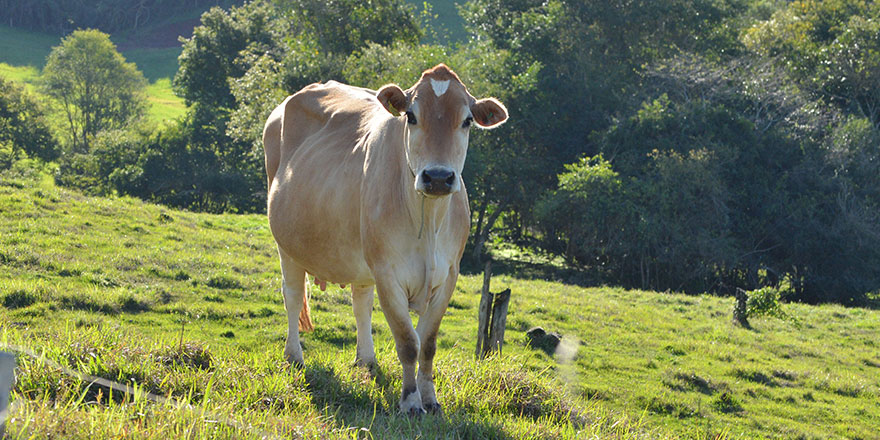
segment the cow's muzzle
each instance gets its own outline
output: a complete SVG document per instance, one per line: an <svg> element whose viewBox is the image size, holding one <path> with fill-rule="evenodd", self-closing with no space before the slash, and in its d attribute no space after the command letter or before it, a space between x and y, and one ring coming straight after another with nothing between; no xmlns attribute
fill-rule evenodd
<svg viewBox="0 0 880 440"><path fill-rule="evenodd" d="M418 177L416 184L416 189L426 195L435 196L444 196L456 192L459 188L458 178L454 170L444 167L431 167L423 170Z"/></svg>

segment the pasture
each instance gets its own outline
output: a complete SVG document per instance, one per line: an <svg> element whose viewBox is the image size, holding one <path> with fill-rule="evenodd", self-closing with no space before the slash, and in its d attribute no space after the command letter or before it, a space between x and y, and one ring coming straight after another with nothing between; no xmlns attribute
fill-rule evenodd
<svg viewBox="0 0 880 440"><path fill-rule="evenodd" d="M63 375L52 366L21 355L9 430L11 438L257 438L266 433L282 437L333 438L878 438L880 415L879 311L866 309L786 304L796 321L754 319L750 331L730 324L731 298L583 287L500 274L493 278L493 291L512 288L504 354L482 362L473 359L476 310L479 302L480 274L461 276L439 336L437 362L438 396L447 414L413 420L397 414L400 371L390 333L376 302L373 327L380 369L375 378L354 366L355 329L348 292L335 287L311 293L316 330L304 336L305 369L290 369L281 358L287 324L280 293L280 271L266 220L262 215L212 215L178 211L128 198L94 198L54 186L47 171L20 162L0 178L0 342L29 347L61 365L187 402L189 409L151 403L141 394L123 396ZM525 331L537 325L562 334L564 349L554 355L524 347Z"/></svg>
<svg viewBox="0 0 880 440"><path fill-rule="evenodd" d="M169 123L184 115L186 109L183 100L175 95L171 88L171 80L177 70L177 58L181 51L180 47L170 48L132 48L120 51L127 61L135 63L149 81L146 91L148 103L147 118L159 124ZM18 29L0 25L0 76L25 84L30 91L36 92L35 84L48 55L54 46L60 45L61 37L48 34Z"/></svg>

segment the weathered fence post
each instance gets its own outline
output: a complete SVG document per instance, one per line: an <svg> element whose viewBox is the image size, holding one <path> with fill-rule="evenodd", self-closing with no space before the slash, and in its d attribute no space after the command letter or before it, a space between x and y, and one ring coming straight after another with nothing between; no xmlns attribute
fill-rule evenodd
<svg viewBox="0 0 880 440"><path fill-rule="evenodd" d="M736 288L735 293L736 302L734 308L733 314L734 322L745 328L751 328L747 318L747 307L748 295L746 291L740 288Z"/></svg>
<svg viewBox="0 0 880 440"><path fill-rule="evenodd" d="M478 313L478 325L477 340L475 356L480 359L484 358L485 350L488 344L488 333L492 301L492 295L489 290L491 277L491 259L489 259L484 268L484 275L479 308Z"/></svg>
<svg viewBox="0 0 880 440"><path fill-rule="evenodd" d="M16 359L14 355L4 352L0 352L0 438L5 437L5 424L9 415L9 395L14 382L14 372L16 365Z"/></svg>
<svg viewBox="0 0 880 440"><path fill-rule="evenodd" d="M494 294L494 303L492 309L492 314L488 348L486 351L496 350L501 354L503 344L507 313L511 292L509 288L501 292Z"/></svg>
<svg viewBox="0 0 880 440"><path fill-rule="evenodd" d="M484 270L484 277L479 309L477 342L475 355L480 359L485 358L487 354L493 350L501 352L503 344L505 326L511 292L509 288L496 294L490 293L491 271L491 259L486 264Z"/></svg>

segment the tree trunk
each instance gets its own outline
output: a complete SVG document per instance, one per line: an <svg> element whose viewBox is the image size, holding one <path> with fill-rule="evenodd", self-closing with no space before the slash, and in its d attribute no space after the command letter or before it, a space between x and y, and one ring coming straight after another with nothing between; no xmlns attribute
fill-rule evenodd
<svg viewBox="0 0 880 440"><path fill-rule="evenodd" d="M476 237L473 253L474 261L481 262L483 247L490 231L492 226L500 215L503 210L503 206L499 206L490 216L485 226Z"/></svg>

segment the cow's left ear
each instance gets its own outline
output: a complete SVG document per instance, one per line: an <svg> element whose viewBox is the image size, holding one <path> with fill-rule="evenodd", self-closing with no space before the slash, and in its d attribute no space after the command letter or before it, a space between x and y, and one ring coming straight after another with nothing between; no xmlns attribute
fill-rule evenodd
<svg viewBox="0 0 880 440"><path fill-rule="evenodd" d="M476 123L482 128L490 129L498 126L505 122L508 118L507 110L502 103L494 98L487 98L476 101L471 107L471 112Z"/></svg>
<svg viewBox="0 0 880 440"><path fill-rule="evenodd" d="M407 107L407 99L403 91L396 84L389 84L380 88L377 94L377 98L386 110L396 116L400 113L406 111Z"/></svg>

